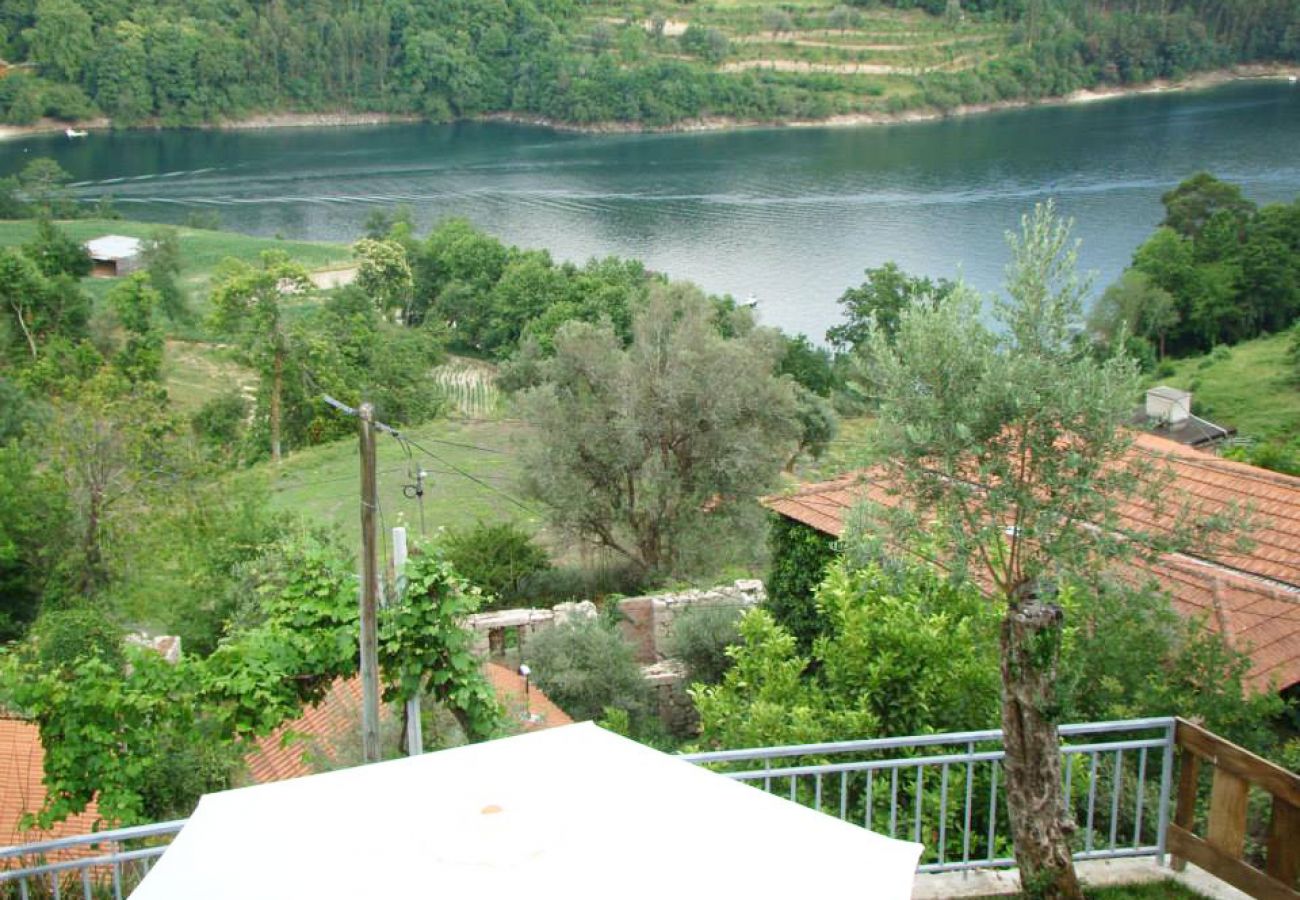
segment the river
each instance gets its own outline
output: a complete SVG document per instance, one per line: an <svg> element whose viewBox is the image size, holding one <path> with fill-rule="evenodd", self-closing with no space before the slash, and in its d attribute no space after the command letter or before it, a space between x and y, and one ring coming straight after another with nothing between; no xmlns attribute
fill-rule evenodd
<svg viewBox="0 0 1300 900"><path fill-rule="evenodd" d="M179 130L96 133L82 140L48 135L0 146L0 172L9 174L35 153L51 155L75 177L78 195L110 193L127 216L179 223L193 210L215 210L226 228L254 234L337 241L353 240L373 209L409 203L423 229L445 216L463 216L510 243L548 249L558 258L578 260L611 254L641 258L649 267L743 299L755 297L765 322L819 339L837 319L836 298L868 268L893 259L910 272L962 278L985 293L998 289L1007 257L1003 236L1034 203L1052 197L1077 224L1082 263L1104 285L1114 279L1162 216L1160 194L1199 169L1237 183L1257 202L1290 200L1300 192L1300 88L1277 82L1239 82L1200 92L1142 95L1072 106L1037 107L933 122L852 128L778 128L679 134L584 135L497 123L232 131Z"/></svg>

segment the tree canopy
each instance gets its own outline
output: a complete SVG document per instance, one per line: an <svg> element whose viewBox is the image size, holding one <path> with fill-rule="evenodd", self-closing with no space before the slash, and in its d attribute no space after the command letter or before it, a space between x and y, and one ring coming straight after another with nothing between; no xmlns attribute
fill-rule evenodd
<svg viewBox="0 0 1300 900"><path fill-rule="evenodd" d="M693 536L772 484L799 435L792 386L773 373L782 346L774 333L753 326L745 310L722 314L694 286L680 285L652 287L647 303L633 315L631 343L626 347L610 325L569 322L556 332L554 357L540 364L540 383L519 396L520 410L536 430L536 439L525 450L525 492L544 506L555 527L620 554L644 571L674 572ZM735 333L724 338L720 325Z"/></svg>

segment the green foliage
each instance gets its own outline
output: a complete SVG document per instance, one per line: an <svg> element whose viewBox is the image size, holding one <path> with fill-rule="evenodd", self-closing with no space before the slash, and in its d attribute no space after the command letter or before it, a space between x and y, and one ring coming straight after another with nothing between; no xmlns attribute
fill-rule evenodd
<svg viewBox="0 0 1300 900"><path fill-rule="evenodd" d="M27 255L10 248L0 249L0 309L6 317L8 327L0 335L8 338L8 355L25 363L35 363L42 351L57 340L76 341L86 336L90 310L90 300L79 288L75 278L64 273L48 278Z"/></svg>
<svg viewBox="0 0 1300 900"><path fill-rule="evenodd" d="M532 535L511 522L491 524L480 521L470 528L448 529L439 540L447 559L457 573L488 595L487 608L517 605L525 579L550 569L550 562L545 550L534 542Z"/></svg>
<svg viewBox="0 0 1300 900"><path fill-rule="evenodd" d="M1245 198L1237 186L1221 182L1206 173L1199 173L1164 195L1166 221L1134 254L1132 268L1102 299L1104 318L1127 322L1131 331L1157 341L1175 355L1184 355L1286 329L1300 316L1300 200L1258 208Z"/></svg>
<svg viewBox="0 0 1300 900"><path fill-rule="evenodd" d="M163 337L161 329L154 323L154 313L161 303L161 295L153 287L147 272L136 272L121 281L111 289L106 299L127 335L123 348L115 355L113 362L130 381L156 381L160 380L163 352Z"/></svg>
<svg viewBox="0 0 1300 900"><path fill-rule="evenodd" d="M892 542L938 541L948 566L959 572L975 570L993 598L1014 605L1034 591L1040 579L1082 569L1134 549L1113 539L1116 504L1152 479L1123 460L1132 437L1124 428L1137 387L1135 366L1121 355L1099 363L1073 340L1087 286L1075 274L1076 247L1069 239L1069 224L1058 219L1050 204L1023 218L1021 234L1008 236L1014 259L1008 267L1007 298L995 303L996 333L981 321L977 299L961 289L942 306L906 311L894 344L878 332L870 346L874 390L882 398L880 424L875 438L880 454L900 480L901 502L895 510L874 510ZM978 500L969 493L967 478L979 481Z"/></svg>
<svg viewBox="0 0 1300 900"><path fill-rule="evenodd" d="M238 449L244 437L250 404L246 396L238 388L218 395L205 402L202 407L192 415L190 420L191 428L200 445L214 458L228 462L237 458Z"/></svg>
<svg viewBox="0 0 1300 900"><path fill-rule="evenodd" d="M573 718L580 721L600 719L610 707L625 711L634 721L650 713L649 692L636 661L632 646L625 641L613 625L599 618L573 619L543 631L529 641L522 654L532 670L531 680L554 702Z"/></svg>
<svg viewBox="0 0 1300 900"><path fill-rule="evenodd" d="M158 309L170 320L175 323L188 322L192 316L185 293L178 280L181 271L182 257L178 232L173 228L157 228L144 245L142 260L151 285L159 294Z"/></svg>
<svg viewBox="0 0 1300 900"><path fill-rule="evenodd" d="M858 287L848 289L837 301L843 309L844 322L829 329L826 336L828 342L842 353L865 347L874 328L878 329L889 343L894 343L904 312L917 306L938 307L958 288L955 283L942 278L935 282L926 277L909 276L894 263L890 262L878 268L866 270L866 280Z"/></svg>
<svg viewBox="0 0 1300 900"><path fill-rule="evenodd" d="M738 605L693 605L685 608L674 617L666 655L685 664L687 681L693 684L718 684L733 663L727 649L740 643L738 623L743 611Z"/></svg>
<svg viewBox="0 0 1300 900"><path fill-rule="evenodd" d="M35 234L32 241L22 246L23 253L34 262L45 276L52 277L64 274L79 278L89 275L92 265L88 253L80 243L72 239L46 216L37 217Z"/></svg>
<svg viewBox="0 0 1300 900"><path fill-rule="evenodd" d="M683 562L687 542L698 539L702 530L770 485L789 453L798 429L791 386L771 373L780 348L771 333L755 327L731 339L718 334L713 305L694 287L653 288L649 302L634 316L632 344L625 350L613 328L571 321L557 333L555 356L542 365L542 384L523 393L518 400L522 415L537 428L536 438L525 450L524 491L547 506L550 521L559 529L614 551L647 572L672 572Z"/></svg>
<svg viewBox="0 0 1300 900"><path fill-rule="evenodd" d="M36 157L25 165L18 175L20 196L40 213L51 218L67 218L75 216L75 206L68 193L66 186L72 176L50 158Z"/></svg>
<svg viewBox="0 0 1300 900"><path fill-rule="evenodd" d="M441 223L423 244L414 246L410 254L415 286L410 321L434 320L445 325L452 346L468 352L505 358L531 343L546 355L552 352L556 333L567 321L609 322L625 343L630 337L631 313L646 297L649 278L641 263L616 259L592 260L580 268L571 264L556 265L547 253L506 246L462 220L454 219Z"/></svg>
<svg viewBox="0 0 1300 900"><path fill-rule="evenodd" d="M824 348L814 346L804 334L785 338L785 350L778 365L778 374L790 376L795 382L808 391L821 397L828 397L839 384L829 351Z"/></svg>
<svg viewBox="0 0 1300 900"><path fill-rule="evenodd" d="M1131 586L1108 579L1093 579L1086 583L1069 583L1060 595L1067 615L1059 688L1064 705L1063 718L1069 721L1097 721L1174 714L1202 722L1205 727L1258 753L1271 756L1278 743L1273 725L1284 706L1276 693L1254 691L1245 681L1252 664L1249 655L1232 650L1217 631L1202 620L1186 618L1175 612L1166 593L1156 584Z"/></svg>
<svg viewBox="0 0 1300 900"><path fill-rule="evenodd" d="M461 624L465 616L478 610L482 593L461 580L448 563L432 555L416 553L407 563L405 585L399 601L384 608L380 625L380 662L386 682L384 699L405 701L421 693L432 696L452 710L470 742L494 737L500 731L502 712L482 669L481 661L472 653L473 635Z"/></svg>
<svg viewBox="0 0 1300 900"><path fill-rule="evenodd" d="M35 660L44 670L63 673L84 658L96 658L106 663L116 672L122 671L126 663L123 644L124 634L122 629L108 619L102 610L89 607L45 610L33 625L31 637Z"/></svg>
<svg viewBox="0 0 1300 900"><path fill-rule="evenodd" d="M823 621L818 613L814 596L824 577L827 566L836 558L838 551L833 538L806 525L774 513L769 516L769 548L770 565L766 581L768 597L765 608L775 621L793 636L801 650L806 652L823 629Z"/></svg>
<svg viewBox="0 0 1300 900"><path fill-rule="evenodd" d="M68 505L52 473L39 465L35 452L16 441L7 441L0 445L0 644L20 638L37 615L68 531Z"/></svg>
<svg viewBox="0 0 1300 900"><path fill-rule="evenodd" d="M202 793L227 787L247 738L265 734L322 696L334 679L356 673L359 617L354 577L348 561L327 545L310 539L282 547L282 563L254 586L260 603L212 654L169 664L154 652L128 648L126 666L112 664L97 650L70 656L75 642L64 641L60 669L52 670L26 651L3 658L3 681L15 706L39 724L44 748L48 802L35 818L44 826L79 811L96 795L103 819L124 824L187 815ZM490 687L469 650L472 637L457 623L478 604L475 591L465 590L445 563L417 554L410 562L405 595L381 614L381 662L387 698L401 700L420 688L454 709L471 741L496 734L500 714Z"/></svg>

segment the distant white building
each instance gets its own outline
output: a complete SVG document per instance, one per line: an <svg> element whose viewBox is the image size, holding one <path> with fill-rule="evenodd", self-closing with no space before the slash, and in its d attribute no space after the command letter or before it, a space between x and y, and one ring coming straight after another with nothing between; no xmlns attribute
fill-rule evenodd
<svg viewBox="0 0 1300 900"><path fill-rule="evenodd" d="M118 235L107 235L87 242L84 246L93 263L92 277L118 277L131 273L140 267L143 242L136 238Z"/></svg>

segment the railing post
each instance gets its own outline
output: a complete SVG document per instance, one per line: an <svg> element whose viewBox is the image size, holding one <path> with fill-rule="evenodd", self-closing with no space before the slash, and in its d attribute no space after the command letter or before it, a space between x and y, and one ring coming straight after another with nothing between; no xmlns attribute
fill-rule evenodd
<svg viewBox="0 0 1300 900"><path fill-rule="evenodd" d="M1173 774L1173 762L1176 732L1176 720L1171 718L1166 727L1165 743L1163 748L1159 804L1158 808L1157 839L1157 864L1164 867L1167 862L1167 831L1170 819L1169 808Z"/></svg>

